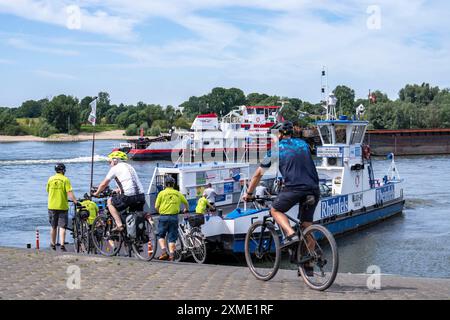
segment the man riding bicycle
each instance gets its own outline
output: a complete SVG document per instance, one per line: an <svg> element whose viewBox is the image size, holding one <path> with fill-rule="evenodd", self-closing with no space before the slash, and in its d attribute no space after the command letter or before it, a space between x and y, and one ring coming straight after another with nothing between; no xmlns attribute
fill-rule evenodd
<svg viewBox="0 0 450 320"><path fill-rule="evenodd" d="M263 160L252 178L246 194L244 196L245 201L253 200L253 193L265 172L278 159L279 169L284 180L284 186L276 199L273 203L270 212L277 223L283 230L286 236L284 245L287 246L300 240L291 226L285 213L291 209L294 205L299 204L299 212L298 217L302 223L302 227L305 228L312 225L314 212L320 197L319 180L317 172L310 151L308 144L301 139L292 137L294 129L293 124L289 121L276 124L273 129L278 130L278 155L269 153Z"/></svg>
<svg viewBox="0 0 450 320"><path fill-rule="evenodd" d="M117 225L118 226L111 231L123 231L124 227L119 212L126 210L128 208L133 211L143 211L145 200L144 190L142 185L134 168L128 164L124 162L128 160L127 154L121 151L113 151L108 157L111 168L102 183L98 186L97 191L92 195L97 198L101 193L109 184L113 179L116 181L118 188L116 192L107 202L108 208Z"/></svg>

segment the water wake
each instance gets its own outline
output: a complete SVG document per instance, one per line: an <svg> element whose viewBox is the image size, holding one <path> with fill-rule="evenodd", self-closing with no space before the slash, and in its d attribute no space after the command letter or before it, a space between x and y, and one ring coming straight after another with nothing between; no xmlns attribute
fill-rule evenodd
<svg viewBox="0 0 450 320"><path fill-rule="evenodd" d="M66 164L69 163L86 163L91 162L91 157L76 157L78 158L64 159L46 159L18 160L0 160L0 166L4 166L25 165L31 165L50 164L60 163L59 162ZM94 157L94 162L106 161L108 158L104 156L96 155Z"/></svg>
<svg viewBox="0 0 450 320"><path fill-rule="evenodd" d="M434 199L429 199L411 198L407 198L405 204L405 209L412 209L428 207L438 207L440 202Z"/></svg>

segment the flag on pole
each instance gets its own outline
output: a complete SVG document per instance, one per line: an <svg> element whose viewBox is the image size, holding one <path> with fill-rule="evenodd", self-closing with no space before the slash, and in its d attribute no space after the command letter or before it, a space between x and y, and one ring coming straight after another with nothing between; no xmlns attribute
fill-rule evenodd
<svg viewBox="0 0 450 320"><path fill-rule="evenodd" d="M90 103L91 109L91 111L89 115L88 121L94 126L96 125L96 113L97 103L97 99L95 99Z"/></svg>

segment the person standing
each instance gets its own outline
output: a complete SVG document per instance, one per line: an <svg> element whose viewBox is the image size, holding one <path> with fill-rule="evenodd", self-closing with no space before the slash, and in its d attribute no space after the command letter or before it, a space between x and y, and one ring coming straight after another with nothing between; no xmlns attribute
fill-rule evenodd
<svg viewBox="0 0 450 320"><path fill-rule="evenodd" d="M181 209L182 203L185 207L184 211L185 215L188 211L189 206L185 197L178 191L174 189L175 183L175 179L168 175L165 180L165 184L166 188L158 194L155 204L155 208L160 215L158 226L158 240L162 253L158 258L158 260L165 260L174 261L174 254L178 237L178 214ZM167 251L166 235L168 239L169 255Z"/></svg>
<svg viewBox="0 0 450 320"><path fill-rule="evenodd" d="M217 196L215 189L213 188L211 183L208 183L207 186L208 187L204 190L203 195L208 201L211 206L214 206L215 202L216 194Z"/></svg>
<svg viewBox="0 0 450 320"><path fill-rule="evenodd" d="M209 207L210 211L214 211L215 209L215 207L209 203L208 199L207 199L204 194L202 197L200 197L197 203L197 205L195 210L196 214L199 214L204 215Z"/></svg>
<svg viewBox="0 0 450 320"><path fill-rule="evenodd" d="M266 198L271 196L269 192L267 187L266 187L264 182L261 181L259 185L256 187L255 191L255 195L256 199L255 200L262 208L266 208L267 207L265 199Z"/></svg>
<svg viewBox="0 0 450 320"><path fill-rule="evenodd" d="M57 229L59 226L60 234L61 251L66 251L65 244L65 237L68 220L68 211L69 207L68 202L68 197L73 201L76 206L77 202L70 181L65 175L66 169L65 165L59 162L55 167L56 174L48 179L46 190L48 194L48 206L49 222L51 226L51 241L50 245L51 249L56 250L56 243Z"/></svg>

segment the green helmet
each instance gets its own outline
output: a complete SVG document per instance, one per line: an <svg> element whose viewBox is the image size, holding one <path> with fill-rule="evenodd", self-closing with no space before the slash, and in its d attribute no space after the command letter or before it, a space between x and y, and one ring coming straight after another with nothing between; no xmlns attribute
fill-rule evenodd
<svg viewBox="0 0 450 320"><path fill-rule="evenodd" d="M127 161L128 159L128 158L127 154L121 151L114 151L108 155L108 158L111 159L118 159L123 161Z"/></svg>

